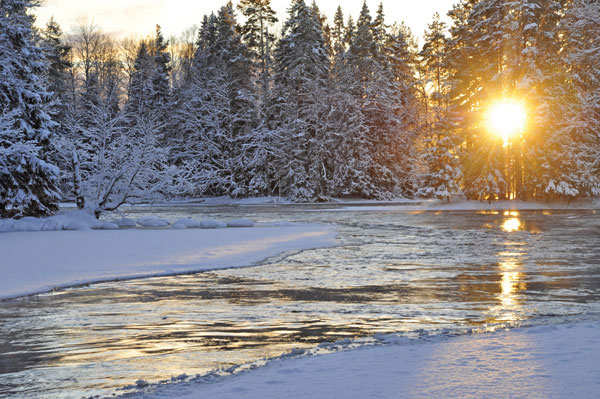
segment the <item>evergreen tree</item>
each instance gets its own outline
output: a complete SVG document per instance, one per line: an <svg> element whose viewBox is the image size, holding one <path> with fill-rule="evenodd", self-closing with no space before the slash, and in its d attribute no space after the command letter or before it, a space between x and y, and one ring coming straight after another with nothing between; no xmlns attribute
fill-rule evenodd
<svg viewBox="0 0 600 399"><path fill-rule="evenodd" d="M484 112L484 105L503 95L502 83L495 74L503 70L504 32L502 31L504 18L508 9L501 0L483 0L472 5L465 1L461 9L454 9L458 18L464 18L462 11L467 11L466 20L457 19L458 25L454 30L454 39L464 46L458 50L456 55L462 63L454 66L457 73L454 83L464 99L458 112L464 115L472 112L474 118ZM474 124L475 120L468 120L468 126L465 139L470 147L464 162L465 183L464 191L468 199L506 199L507 189L504 160L504 149L500 139L490 135L481 124ZM457 97L456 102L460 101Z"/></svg>
<svg viewBox="0 0 600 399"><path fill-rule="evenodd" d="M325 164L329 157L325 126L327 108L323 101L326 97L329 72L329 61L323 35L321 19L314 8L309 8L303 0L295 0L290 7L289 16L284 26L281 39L275 51L274 88L269 103L268 127L273 130L279 130L284 138L284 152L287 156L280 165L280 187L283 194L298 200L314 200L326 194L328 170Z"/></svg>
<svg viewBox="0 0 600 399"><path fill-rule="evenodd" d="M572 164L559 163L561 168L572 172L569 179L580 195L593 196L600 196L600 5L597 0L577 0L569 3L561 27L562 46L561 59L564 63L562 70L569 71L569 79L562 84L570 88L571 100L560 104L561 119L559 134L567 138L562 148L569 156L559 155L558 161L569 159ZM554 191L564 191L563 187L557 187L553 180L554 187L549 187Z"/></svg>
<svg viewBox="0 0 600 399"><path fill-rule="evenodd" d="M132 124L138 115L144 115L151 114L155 111L152 107L154 90L152 76L154 69L154 61L146 42L142 41L139 47L131 79L130 85L128 89L128 99L126 107L127 116Z"/></svg>
<svg viewBox="0 0 600 399"><path fill-rule="evenodd" d="M168 44L165 40L161 31L161 27L157 24L155 40L152 47L154 59L154 64L150 78L152 83L151 88L152 91L150 99L153 110L160 114L159 119L163 119L163 115L170 101L170 81L169 77L171 70L170 64L171 60L170 54L167 51Z"/></svg>
<svg viewBox="0 0 600 399"><path fill-rule="evenodd" d="M334 23L333 27L331 31L332 43L333 56L337 57L341 54L345 53L347 47L346 38L346 27L344 21L344 17L343 12L341 6L338 7L334 16Z"/></svg>
<svg viewBox="0 0 600 399"><path fill-rule="evenodd" d="M453 111L460 116L465 147L465 192L468 198L480 198L496 192L491 199L520 198L544 198L557 195L573 196L579 193L574 185L565 165L571 164L561 149L571 139L561 132L557 123L561 112L558 105L569 101L568 79L561 65L561 47L558 27L564 8L559 0L483 0L475 3L465 1L454 9L451 14L455 21L449 53L450 87ZM524 99L531 105L527 129L514 136L505 145L490 145L489 133L480 121L487 105L500 98ZM561 157L567 164L555 162ZM561 186L560 193L552 188ZM498 153L489 154L493 148ZM496 179L495 187L490 181Z"/></svg>
<svg viewBox="0 0 600 399"><path fill-rule="evenodd" d="M50 104L52 100L52 93L47 90L45 78L48 68L42 48L36 44L39 39L33 26L34 18L28 13L29 9L39 5L36 0L1 0L0 5L0 217L40 216L50 214L56 210L59 197L57 185L58 168L47 162L48 151L56 125L50 115Z"/></svg>
<svg viewBox="0 0 600 399"><path fill-rule="evenodd" d="M352 41L348 51L348 61L354 70L355 82L353 86L353 94L359 101L368 131L369 151L373 162L370 168L370 175L378 192L372 194L377 197L387 197L409 191L408 183L410 174L407 169L411 163L412 133L410 127L415 110L412 109L414 102L412 79L406 72L408 66L404 60L389 49L398 50L402 55L406 52L407 44L403 36L386 34L384 39L380 31L383 27L383 11L381 7L378 16L378 23L374 25L365 1L362 9ZM385 40L384 44L378 44L378 40Z"/></svg>
<svg viewBox="0 0 600 399"><path fill-rule="evenodd" d="M428 103L424 124L424 152L423 159L426 171L420 184L419 194L423 196L450 200L450 196L461 194L460 181L462 174L458 160L458 147L460 143L459 138L454 135L449 114L448 82L446 62L447 41L445 35L445 24L440 20L440 16L436 13L432 22L425 33L425 42L420 54L422 60L425 82L425 87L429 88L428 98L425 99Z"/></svg>
<svg viewBox="0 0 600 399"><path fill-rule="evenodd" d="M332 65L328 103L329 108L327 122L327 128L330 139L331 155L329 162L330 176L328 180L328 194L334 196L348 196L371 197L377 192L369 173L373 162L368 151L367 129L360 105L360 101L354 96L352 91L355 80L353 68L348 62L345 39L345 29L341 7L337 11L334 22L333 37L334 56Z"/></svg>
<svg viewBox="0 0 600 399"><path fill-rule="evenodd" d="M257 124L254 92L251 78L252 70L246 47L242 41L239 26L236 21L232 4L228 4L220 9L217 16L205 17L199 36L198 47L194 60L193 79L185 94L178 118L182 133L177 162L183 162L191 186L196 194L246 196L248 181L251 179L240 160L245 155L241 152L246 146L249 134ZM183 153L192 155L182 157Z"/></svg>
<svg viewBox="0 0 600 399"><path fill-rule="evenodd" d="M42 45L49 65L47 74L48 88L58 98L60 103L64 102L64 98L68 92L69 71L72 67L72 63L69 59L69 54L71 50L70 46L64 42L62 29L58 23L52 17L42 32Z"/></svg>
<svg viewBox="0 0 600 399"><path fill-rule="evenodd" d="M272 49L276 41L275 35L269 31L269 28L278 21L275 11L270 7L271 0L241 0L238 5L238 8L246 19L245 23L241 28L241 32L243 40L247 47L249 56L253 62L258 73L258 80L261 92L263 96L268 91L271 72L272 56Z"/></svg>
<svg viewBox="0 0 600 399"><path fill-rule="evenodd" d="M388 100L393 117L388 121L393 143L390 161L394 168L400 194L411 195L415 192L414 181L414 168L416 163L415 144L417 138L420 110L421 106L418 99L417 90L416 67L418 63L417 59L416 42L409 29L402 25L394 25L387 36L383 52L384 61L389 78L390 96Z"/></svg>

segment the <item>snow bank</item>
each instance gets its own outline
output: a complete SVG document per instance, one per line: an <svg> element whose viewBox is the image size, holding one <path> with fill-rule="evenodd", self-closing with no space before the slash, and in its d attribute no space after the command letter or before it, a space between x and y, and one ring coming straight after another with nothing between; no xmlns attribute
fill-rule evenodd
<svg viewBox="0 0 600 399"><path fill-rule="evenodd" d="M144 217L139 219L137 222L140 226L150 228L162 228L166 227L170 225L169 221L168 220L150 216L148 217Z"/></svg>
<svg viewBox="0 0 600 399"><path fill-rule="evenodd" d="M184 228L201 228L203 224L199 221L189 218L184 218L177 221L176 221L174 225L182 225L186 227Z"/></svg>
<svg viewBox="0 0 600 399"><path fill-rule="evenodd" d="M165 275L232 267L248 266L267 258L285 252L334 245L336 233L331 226L302 224L298 225L257 228L253 229L231 228L220 230L182 229L132 229L113 231L36 231L28 233L13 232L0 234L0 299L47 291L57 287L71 286L96 281Z"/></svg>
<svg viewBox="0 0 600 399"><path fill-rule="evenodd" d="M139 391L139 398L174 398L189 399L203 397L215 399L224 398L266 399L271 398L505 398L596 398L600 389L600 370L597 366L598 348L600 344L600 321L580 324L541 327L459 337L437 342L364 348L332 354L291 359L284 357L272 361L265 367L231 377L213 379L201 378L177 384L150 387Z"/></svg>
<svg viewBox="0 0 600 399"><path fill-rule="evenodd" d="M238 219L232 220L227 223L207 218L200 221L189 218L185 218L177 220L173 224L168 220L152 216L143 217L137 220L125 218L114 220L111 222L98 220L87 212L81 211L67 211L54 216L46 218L37 218L27 217L20 219L0 219L0 233L10 232L41 231L58 231L65 230L70 231L74 230L83 231L92 229L97 230L117 230L121 228L133 228L137 227L150 228L165 228L170 227L174 229L189 229L193 228L212 229L231 227L254 227L255 223L248 219Z"/></svg>
<svg viewBox="0 0 600 399"><path fill-rule="evenodd" d="M83 211L68 211L70 212L61 213L57 215L45 218L40 218L26 217L19 219L0 219L0 232L37 231L79 230L102 229L108 229L119 228L114 224L98 220L92 215Z"/></svg>
<svg viewBox="0 0 600 399"><path fill-rule="evenodd" d="M225 223L214 220L209 218L206 218L201 221L201 228L206 229L218 229L228 227Z"/></svg>

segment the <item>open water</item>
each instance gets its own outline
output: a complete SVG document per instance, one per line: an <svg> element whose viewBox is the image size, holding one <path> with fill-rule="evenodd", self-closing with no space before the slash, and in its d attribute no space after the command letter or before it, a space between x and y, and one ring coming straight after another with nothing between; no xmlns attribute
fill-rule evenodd
<svg viewBox="0 0 600 399"><path fill-rule="evenodd" d="M224 218L247 217L259 222L291 221L329 223L339 226L339 246L281 255L254 267L207 272L199 274L97 284L31 297L0 301L0 398L70 398L122 395L128 385L201 375L233 366L248 365L298 349L314 348L323 343L341 341L373 344L386 334L414 337L483 332L499 328L600 319L600 215L593 211L466 212L413 212L380 206L367 211L331 206L270 205L266 206L179 206L167 208L130 208L126 216L137 217L150 214L173 219L186 216Z"/></svg>

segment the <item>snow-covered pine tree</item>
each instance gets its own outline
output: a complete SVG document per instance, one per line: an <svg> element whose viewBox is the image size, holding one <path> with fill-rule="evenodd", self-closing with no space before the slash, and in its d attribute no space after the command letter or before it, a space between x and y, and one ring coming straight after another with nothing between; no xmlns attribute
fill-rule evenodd
<svg viewBox="0 0 600 399"><path fill-rule="evenodd" d="M41 29L41 45L49 65L46 76L50 91L54 94L51 109L51 115L53 120L58 123L55 138L49 156L49 160L54 164L59 166L62 172L60 182L60 190L63 194L69 192L69 184L72 179L64 179L66 171L63 165L63 154L61 153L60 142L63 135L64 137L64 127L67 121L67 115L71 106L74 105L73 98L74 98L75 84L72 72L73 64L71 61L71 47L66 43L60 26L52 17L42 31Z"/></svg>
<svg viewBox="0 0 600 399"><path fill-rule="evenodd" d="M376 113L378 109L376 98L379 94L375 83L382 80L383 66L378 62L380 59L372 28L373 24L366 2L364 2L355 30L349 23L347 28L349 32L354 31L351 35L351 41L347 53L347 64L352 70L355 81L350 87L353 97L358 101L367 131L367 150L369 155L368 159L371 163L369 167L369 174L374 190L371 197L382 197L387 192L393 190L396 182L393 173L381 161L381 155L378 150L383 144L386 133L383 126L377 126Z"/></svg>
<svg viewBox="0 0 600 399"><path fill-rule="evenodd" d="M192 70L193 57L196 51L196 45L198 30L198 26L194 25L183 31L179 37L170 37L169 42L170 63L171 71L170 76L173 93L172 94L173 100L179 97L179 90L190 83Z"/></svg>
<svg viewBox="0 0 600 399"><path fill-rule="evenodd" d="M128 89L128 99L124 107L125 113L124 120L132 130L140 130L134 125L142 119L145 124L152 120L160 125L160 129L156 129L159 139L163 146L167 146L172 135L167 128L171 126L166 122L172 106L170 82L169 78L170 70L170 56L167 50L167 45L162 34L161 28L157 24L155 38L151 41L141 41L130 78L130 83Z"/></svg>
<svg viewBox="0 0 600 399"><path fill-rule="evenodd" d="M267 121L270 130L279 130L284 138L282 145L286 156L279 166L281 179L279 184L282 194L299 201L315 200L326 194L328 171L325 163L330 159L328 152L326 132L323 125L326 120L327 107L323 101L327 93L329 70L329 61L324 41L320 16L317 9L308 7L303 0L294 0L289 10L289 15L282 32L282 36L275 51L274 78L274 86L270 96Z"/></svg>
<svg viewBox="0 0 600 399"><path fill-rule="evenodd" d="M327 190L329 195L337 197L345 196L366 197L372 197L376 191L369 173L372 162L368 151L367 130L359 100L352 94L352 88L355 81L352 68L347 61L347 45L345 41L345 28L342 9L338 7L334 20L332 32L332 42L333 56L328 101L327 128L332 156L328 163L330 171Z"/></svg>
<svg viewBox="0 0 600 399"><path fill-rule="evenodd" d="M385 47L387 43L387 28L385 24L385 13L383 3L380 3L377 10L375 18L371 26L373 37L374 43L376 47L377 52L382 54L386 51ZM366 4L366 0L363 4L363 8Z"/></svg>
<svg viewBox="0 0 600 399"><path fill-rule="evenodd" d="M498 76L506 86L520 97L528 100L533 106L529 107L530 121L523 135L513 140L508 152L509 171L507 180L517 198L525 199L529 197L547 199L559 197L572 198L580 195L576 184L578 168L573 162L574 152L565 150L573 140L572 135L566 131L560 131L560 122L563 112L560 105L573 102L568 83L570 79L564 66L559 26L563 13L562 0L512 0L506 5L509 9L504 26L505 35L504 44L506 57L509 61L504 69Z"/></svg>
<svg viewBox="0 0 600 399"><path fill-rule="evenodd" d="M505 180L505 176L503 169L505 162L504 150L502 140L488 135L477 135L472 138L473 145L467 165L468 170L475 172L472 176L472 184L465 189L465 193L469 199L473 199L490 202L499 199L505 199L508 188L508 184Z"/></svg>
<svg viewBox="0 0 600 399"><path fill-rule="evenodd" d="M171 60L170 54L167 52L168 42L164 39L160 25L156 25L156 31L155 38L152 44L152 52L154 63L150 77L151 83L151 88L150 99L152 111L158 115L158 119L164 122L164 115L167 111L167 107L170 102L170 77L171 68L170 64Z"/></svg>
<svg viewBox="0 0 600 399"><path fill-rule="evenodd" d="M560 104L562 118L559 134L567 137L568 142L564 143L564 150L569 152L573 167L566 169L567 165L561 164L562 168L570 172L572 184L582 196L600 196L600 3L596 0L574 0L568 4L564 18L561 23L561 35L563 42L562 60L564 64L563 70L569 71L570 80L563 84L571 88L571 99ZM552 182L556 188L550 187L553 191L562 189Z"/></svg>
<svg viewBox="0 0 600 399"><path fill-rule="evenodd" d="M388 75L391 95L389 99L390 107L394 117L390 119L389 127L393 143L390 162L394 165L395 173L398 183L397 191L404 195L413 195L415 191L414 182L414 170L418 155L415 148L417 137L421 105L418 98L418 83L416 78L417 56L417 49L416 40L406 26L396 24L389 29L383 49L383 54Z"/></svg>
<svg viewBox="0 0 600 399"><path fill-rule="evenodd" d="M227 176L229 183L226 194L234 197L247 195L247 186L252 177L245 168L243 148L250 138L251 133L258 123L256 107L255 87L252 78L252 61L248 52L248 48L244 42L241 32L241 28L237 21L233 4L230 2L219 10L217 21L218 25L218 34L214 50L217 60L215 67L222 66L220 73L220 79L225 85L225 94L227 102L227 114L223 115L222 125L225 129L228 139L224 147L228 165Z"/></svg>
<svg viewBox="0 0 600 399"><path fill-rule="evenodd" d="M505 2L498 0L483 0L475 3L466 1L455 7L450 15L454 18L450 54L453 109L461 118L461 132L467 148L463 161L464 185L464 192L468 199L493 200L506 197L507 185L505 184L504 149L499 139L490 135L479 122L482 118L483 107L498 96L503 96L502 85L497 79L497 72L503 70L503 20L505 13Z"/></svg>
<svg viewBox="0 0 600 399"><path fill-rule="evenodd" d="M451 12L455 22L449 59L453 104L460 112L463 137L465 141L465 192L469 198L481 198L483 191L490 193L490 177L498 176L498 186L491 191L500 191L498 198L539 198L574 197L581 194L577 186L578 167L572 156L576 151L565 150L574 139L569 131L560 129L563 112L560 106L573 101L568 69L563 66L564 53L559 25L567 2L556 0L483 0L475 3L465 1ZM519 135L513 136L508 144L502 147L496 146L498 154L490 154L491 147L481 117L486 105L499 98L518 98L529 104L528 127ZM483 169L482 162L486 160L497 162ZM478 187L475 182L480 182L484 186Z"/></svg>
<svg viewBox="0 0 600 399"><path fill-rule="evenodd" d="M217 15L204 16L199 32L189 77L189 82L180 89L180 97L177 102L175 114L170 122L173 126L172 131L176 134L171 139L172 146L171 157L171 162L181 170L180 183L183 195L192 196L211 195L210 189L217 177L221 166L212 161L221 159L221 151L218 143L213 142L214 138L222 135L219 123L219 109L212 104L215 100L211 94L209 83L212 81L209 77L213 72L213 56L210 50L215 44L217 32Z"/></svg>
<svg viewBox="0 0 600 399"><path fill-rule="evenodd" d="M155 64L148 45L145 40L140 43L133 71L131 78L131 82L128 88L128 99L125 106L126 118L130 120L132 126L139 115L153 114L154 110L152 106L153 102L153 93L154 95L152 76Z"/></svg>
<svg viewBox="0 0 600 399"><path fill-rule="evenodd" d="M332 52L334 57L336 57L344 54L347 48L346 37L346 27L344 21L344 15L341 6L338 7L334 16L333 25L331 30ZM336 63L334 59L332 63Z"/></svg>
<svg viewBox="0 0 600 399"><path fill-rule="evenodd" d="M279 164L286 156L281 145L284 139L280 130L268 128L266 124L262 123L252 131L241 137L241 155L238 161L240 166L244 168L246 179L246 196L268 196L279 195L279 189L280 173Z"/></svg>
<svg viewBox="0 0 600 399"><path fill-rule="evenodd" d="M405 65L399 62L400 58L388 49L405 50L402 36L393 36L386 33L384 38L380 37L383 23L383 11L380 7L378 18L378 25L374 25L365 1L348 52L348 61L354 70L355 82L352 87L353 94L359 101L368 131L369 151L373 162L370 168L370 175L378 192L373 193L373 197L388 197L395 194L400 194L401 189L406 189L404 182L408 181L409 171L404 168L410 156L411 137L410 127L411 119L409 110L413 101L409 88L411 84L404 80L408 77L404 72ZM386 42L379 44L377 40Z"/></svg>
<svg viewBox="0 0 600 399"><path fill-rule="evenodd" d="M446 41L446 49L445 66L447 70L448 101L453 123L452 132L460 140L460 166L463 173L463 193L470 199L478 198L478 193L473 189L474 181L477 177L477 170L474 166L474 143L475 131L473 121L475 120L476 110L470 100L472 89L477 83L473 79L475 75L473 57L473 49L469 44L474 33L469 26L469 16L474 3L467 0L463 0L454 5L448 14L452 18L452 23L449 28L449 36Z"/></svg>
<svg viewBox="0 0 600 399"><path fill-rule="evenodd" d="M59 24L52 17L41 32L42 38L42 46L49 65L47 75L47 80L49 85L49 89L59 101L59 106L64 106L64 99L68 94L70 90L69 85L69 71L72 66L70 55L71 47L65 43L62 30Z"/></svg>
<svg viewBox="0 0 600 399"><path fill-rule="evenodd" d="M257 119L253 86L251 63L240 33L240 28L236 20L232 3L230 2L219 10L218 14L205 17L199 34L198 49L194 58L192 82L186 89L178 111L177 121L181 134L178 139L179 143L176 162L182 165L192 193L196 195L230 195L235 196L246 195L248 181L252 178L244 167L242 150L247 147L245 140L251 138L250 133L257 124Z"/></svg>
<svg viewBox="0 0 600 399"><path fill-rule="evenodd" d="M52 93L47 90L45 80L48 66L41 47L37 45L39 38L33 26L34 18L29 12L31 8L39 5L37 0L1 0L0 5L0 207L0 217L41 216L50 214L56 210L59 197L57 185L58 168L47 161L47 153L56 125L50 115L50 104L52 100Z"/></svg>
<svg viewBox="0 0 600 399"><path fill-rule="evenodd" d="M423 129L423 157L425 172L419 185L418 195L450 200L451 196L461 194L460 183L462 173L459 163L458 154L459 138L455 135L451 125L448 92L448 80L446 64L447 54L447 40L445 34L446 28L439 15L436 13L432 22L425 33L425 42L420 53L424 81L424 87L429 88L426 100L427 104Z"/></svg>
<svg viewBox="0 0 600 399"><path fill-rule="evenodd" d="M272 49L276 42L275 35L269 30L278 20L276 17L276 13L271 7L271 0L241 0L238 5L238 8L246 20L241 29L242 38L247 47L249 56L253 62L256 72L260 95L263 99L269 88L271 75L272 53Z"/></svg>

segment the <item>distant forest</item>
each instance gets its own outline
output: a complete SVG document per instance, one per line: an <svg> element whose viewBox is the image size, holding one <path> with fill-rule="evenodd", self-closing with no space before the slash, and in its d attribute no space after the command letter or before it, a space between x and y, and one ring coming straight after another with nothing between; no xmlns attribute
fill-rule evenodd
<svg viewBox="0 0 600 399"><path fill-rule="evenodd" d="M114 210L123 204L161 199L218 196L281 196L297 201L323 201L336 197L387 199L397 197L548 200L596 196L600 194L600 1L591 0L462 0L451 9L449 26L434 14L420 48L406 25L387 23L383 6L371 11L365 4L355 21L339 8L332 21L322 15L316 3L292 0L285 21L278 21L269 0L241 0L236 6L229 2L200 21L198 29L166 41L158 25L154 35L143 40L115 40L93 25L74 26L66 34L53 19L42 29L35 28L31 8L39 5L39 0L0 0L0 217L42 216L56 212L59 200L70 200L97 213ZM527 122L509 141L490 133L483 116L490 103L504 99L520 102L527 111Z"/></svg>

